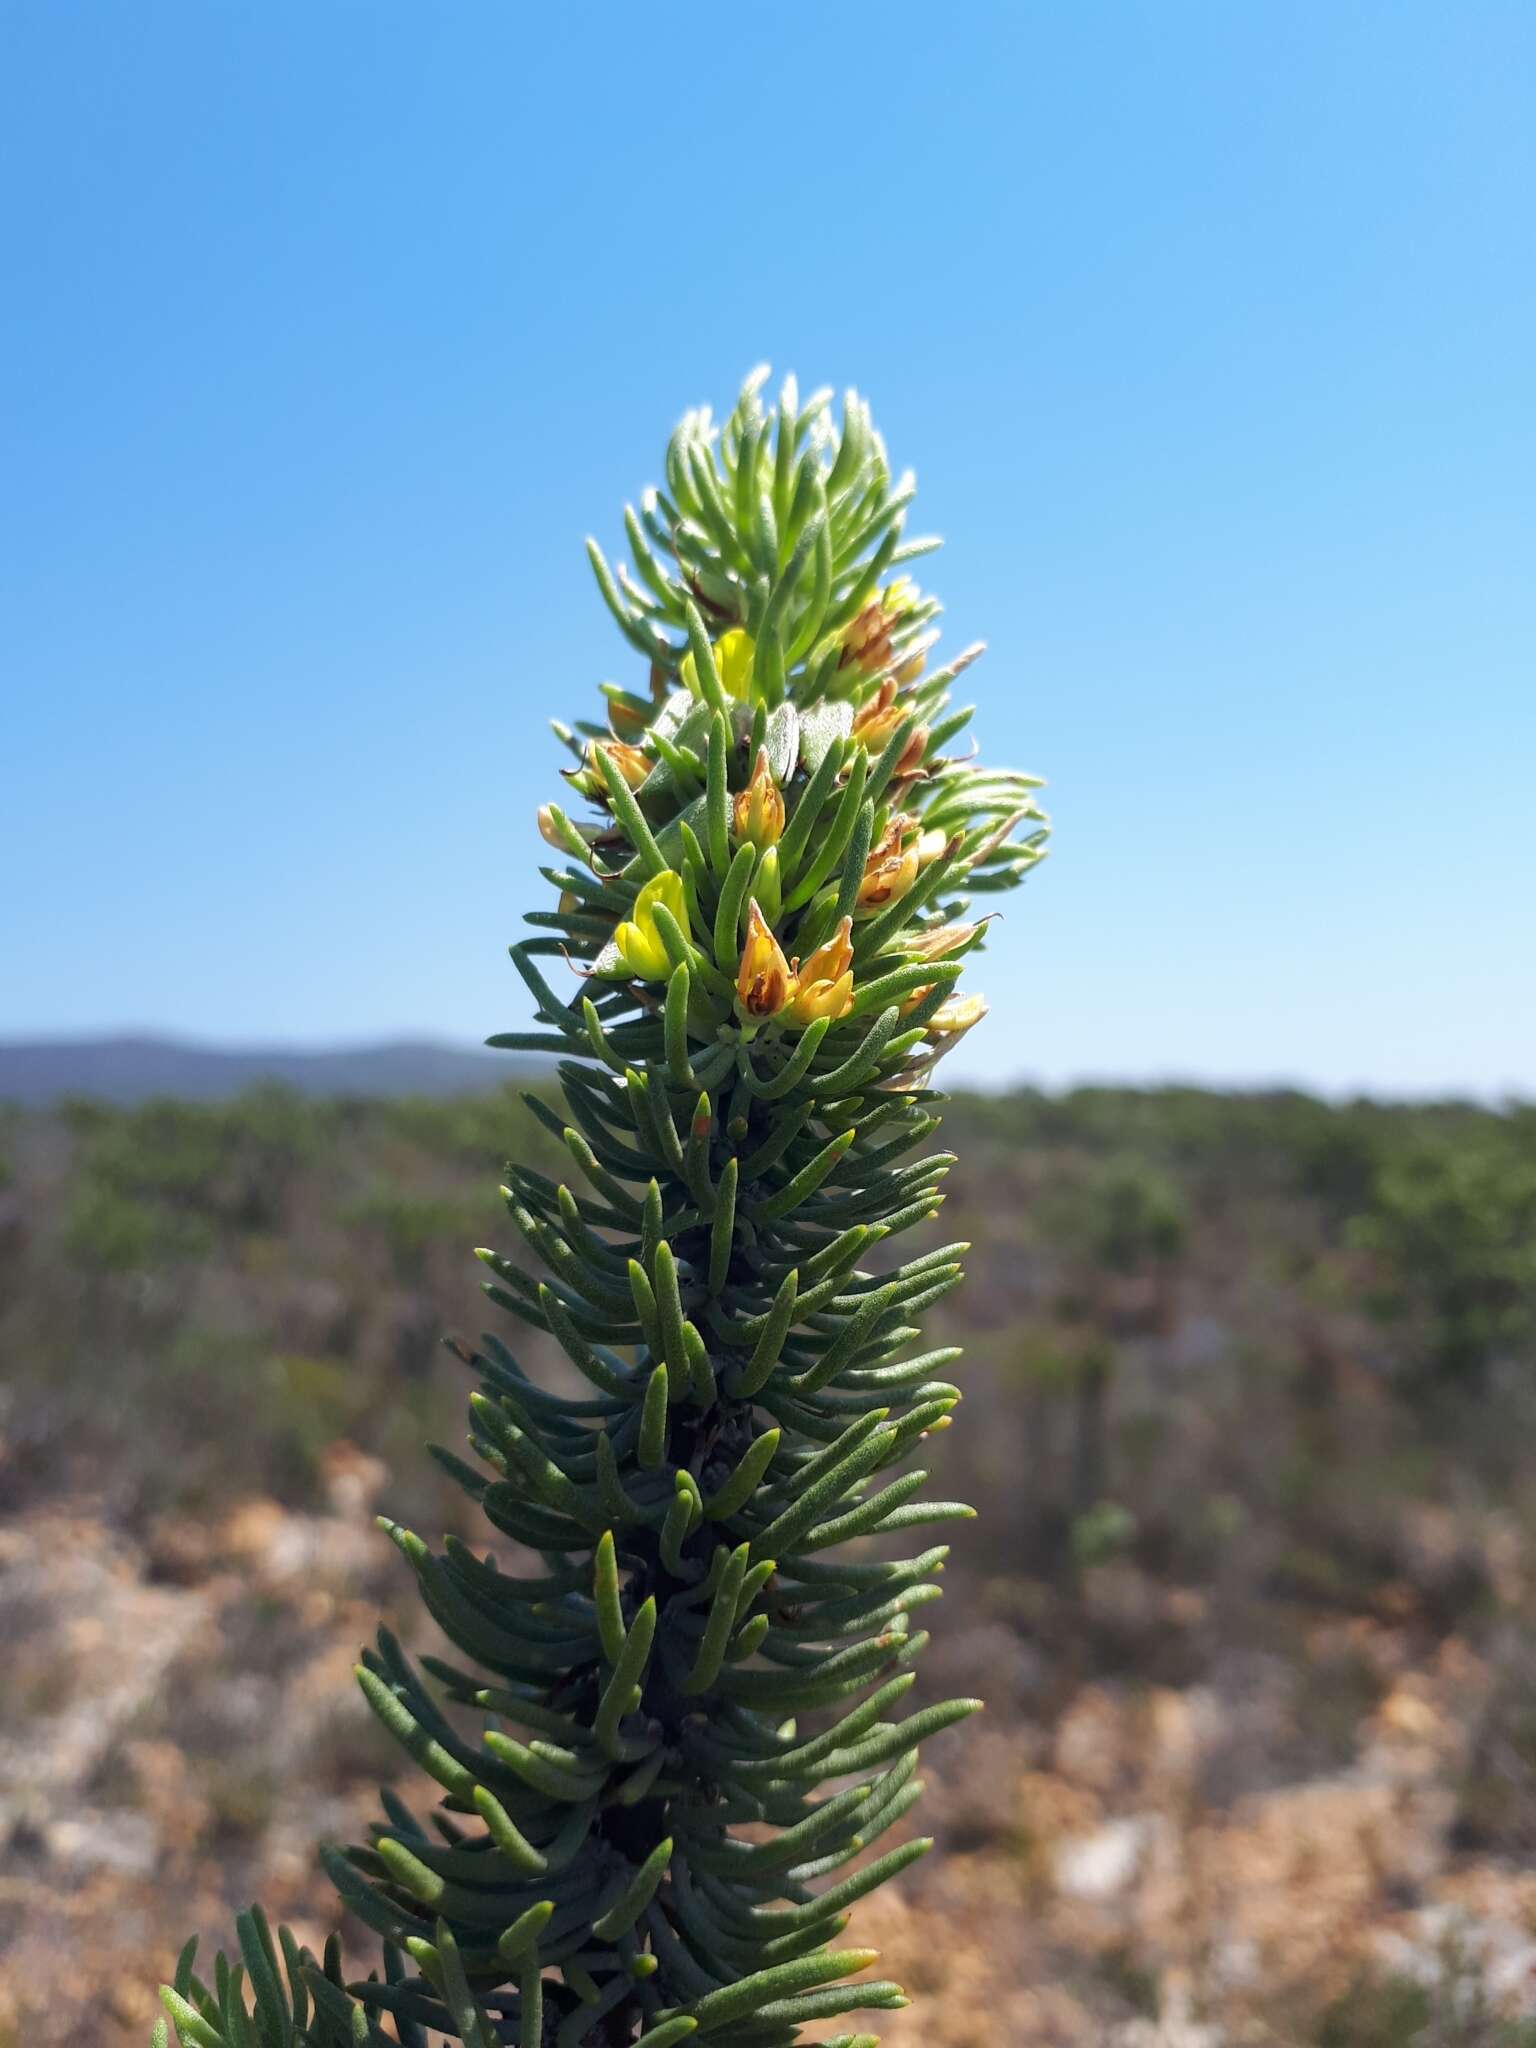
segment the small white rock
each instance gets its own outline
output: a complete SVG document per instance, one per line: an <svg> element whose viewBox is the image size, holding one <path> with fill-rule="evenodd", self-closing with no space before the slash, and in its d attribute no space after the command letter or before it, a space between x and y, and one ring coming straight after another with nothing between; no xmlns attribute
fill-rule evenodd
<svg viewBox="0 0 1536 2048"><path fill-rule="evenodd" d="M1055 1878L1058 1889L1068 1896L1085 1900L1108 1900L1125 1891L1138 1875L1151 1840L1152 1824L1146 1817L1132 1816L1108 1823L1093 1834L1062 1842L1055 1855Z"/></svg>

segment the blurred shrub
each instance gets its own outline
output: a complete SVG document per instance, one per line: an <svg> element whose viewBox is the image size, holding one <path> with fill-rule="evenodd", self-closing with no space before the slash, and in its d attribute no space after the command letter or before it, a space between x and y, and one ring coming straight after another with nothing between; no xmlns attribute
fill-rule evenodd
<svg viewBox="0 0 1536 2048"><path fill-rule="evenodd" d="M1383 1320L1418 1326L1418 1361L1438 1376L1480 1381L1496 1358L1528 1344L1536 1330L1536 1127L1528 1117L1463 1138L1422 1143L1387 1163L1378 1178L1370 1208L1352 1225L1353 1242L1376 1257L1379 1281L1371 1303Z"/></svg>
<svg viewBox="0 0 1536 2048"><path fill-rule="evenodd" d="M1132 1157L1112 1160L1091 1183L1085 1234L1093 1260L1111 1273L1130 1274L1148 1265L1170 1264L1182 1254L1188 1236L1189 1218L1181 1192L1166 1173Z"/></svg>
<svg viewBox="0 0 1536 2048"><path fill-rule="evenodd" d="M1459 1848L1527 1862L1536 1854L1536 1811L1529 1796L1536 1783L1536 1652L1523 1631L1516 1630L1501 1643L1493 1689L1481 1715L1459 1788L1454 1837Z"/></svg>
<svg viewBox="0 0 1536 2048"><path fill-rule="evenodd" d="M211 1248L215 1237L208 1219L124 1195L108 1183L91 1178L78 1187L65 1212L61 1244L66 1257L79 1268L107 1273L129 1273L161 1263L203 1257Z"/></svg>
<svg viewBox="0 0 1536 2048"><path fill-rule="evenodd" d="M419 1195L387 1188L375 1188L347 1209L345 1220L377 1235L396 1278L407 1285L421 1282L433 1250L450 1250L459 1257L485 1235L488 1217L495 1218L494 1191L488 1189L478 1198L468 1195Z"/></svg>
<svg viewBox="0 0 1536 2048"><path fill-rule="evenodd" d="M227 1105L160 1100L119 1112L77 1103L63 1114L80 1143L76 1185L63 1230L65 1252L77 1265L121 1272L155 1262L205 1256L219 1227L245 1232L278 1228L288 1187L322 1144L334 1111L276 1086L250 1090Z"/></svg>
<svg viewBox="0 0 1536 2048"><path fill-rule="evenodd" d="M1071 1530L1071 1544L1074 1560L1080 1569L1087 1569L1109 1562L1130 1550L1136 1537L1136 1519L1122 1506L1112 1501L1101 1501L1074 1519Z"/></svg>
<svg viewBox="0 0 1536 2048"><path fill-rule="evenodd" d="M266 1362L262 1376L269 1391L273 1452L270 1467L277 1493L312 1495L325 1447L354 1430L365 1393L344 1360L298 1356L280 1356Z"/></svg>
<svg viewBox="0 0 1536 2048"><path fill-rule="evenodd" d="M1449 1942L1425 1982L1400 1975L1361 1979L1323 2014L1315 2038L1316 2048L1536 2048L1536 2021L1505 2019L1493 2008L1479 1973Z"/></svg>
<svg viewBox="0 0 1536 2048"><path fill-rule="evenodd" d="M494 1173L514 1157L557 1172L569 1157L529 1107L526 1095L540 1091L509 1087L489 1096L445 1098L403 1097L370 1106L380 1131L431 1154L436 1160Z"/></svg>
<svg viewBox="0 0 1536 2048"><path fill-rule="evenodd" d="M957 1374L984 1425L935 1442L950 1490L976 1502L1006 1536L1006 1568L1043 1570L1070 1550L1074 1522L1106 1506L1134 1519L1136 1559L1145 1566L1353 1604L1390 1574L1404 1505L1478 1483L1517 1490L1536 1391L1531 1259L1536 1236L1536 1117L1463 1105L1332 1105L1283 1091L1229 1097L1191 1088L958 1096L946 1109L945 1141L962 1155L941 1235L976 1241L963 1308L944 1335L972 1352ZM0 1205L10 1222L0 1306L9 1461L0 1472L9 1503L66 1485L101 1485L125 1514L213 1496L215 1482L310 1501L327 1435L346 1435L386 1457L425 1429L457 1442L454 1375L435 1343L440 1331L483 1327L475 1241L513 1249L495 1185L508 1158L568 1180L568 1155L514 1087L484 1098L318 1101L267 1088L225 1104L65 1105L47 1115L0 1113L0 1154L14 1178ZM1448 1400L1428 1410L1422 1380L1376 1367L1431 1357ZM1484 1369L1495 1353L1514 1362L1513 1375ZM1215 1502L1237 1533L1217 1531Z"/></svg>

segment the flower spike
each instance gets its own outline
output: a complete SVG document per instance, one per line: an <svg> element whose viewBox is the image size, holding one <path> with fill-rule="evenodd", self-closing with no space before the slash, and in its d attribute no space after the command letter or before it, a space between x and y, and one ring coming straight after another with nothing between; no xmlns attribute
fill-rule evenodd
<svg viewBox="0 0 1536 2048"><path fill-rule="evenodd" d="M320 1962L254 1912L238 1920L240 1957L199 1979L188 1954L162 1999L181 2040L271 2048L376 2048L431 2039L526 2048L790 2048L833 2017L905 2004L866 1948L835 1946L848 1908L929 1846L887 1837L917 1797L917 1744L980 1704L966 1699L901 1710L924 1639L909 1617L937 1596L943 1546L895 1557L900 1533L969 1512L926 1497L912 1458L948 1421L958 1394L930 1376L952 1353L918 1350L919 1312L959 1281L958 1246L893 1263L885 1246L938 1211L949 1155L930 1152L933 1065L986 1011L960 984L978 931L967 897L1015 885L1045 850L1036 780L944 754L970 713L947 711L946 688L975 652L925 671L938 605L890 568L928 546L902 538L911 479L894 477L863 401L763 397L765 371L750 378L726 420L686 413L666 451L664 484L625 513L628 566L588 544L599 592L627 648L627 674L600 687L602 720L555 727L574 769L538 816L551 891L512 952L537 1025L492 1042L557 1057L563 1102L531 1098L573 1162L573 1188L511 1161L503 1192L513 1245L482 1250L491 1304L567 1375L548 1383L496 1332L454 1349L473 1374L467 1459L438 1454L485 1523L474 1543L384 1525L453 1656L411 1658L386 1630L358 1668L366 1704L419 1773L407 1797L389 1793L366 1841L324 1855L341 1904L382 1943L375 1964L344 1973L339 1944ZM562 961L580 978L571 1002L545 977ZM837 1546L882 1538L854 1563Z"/></svg>

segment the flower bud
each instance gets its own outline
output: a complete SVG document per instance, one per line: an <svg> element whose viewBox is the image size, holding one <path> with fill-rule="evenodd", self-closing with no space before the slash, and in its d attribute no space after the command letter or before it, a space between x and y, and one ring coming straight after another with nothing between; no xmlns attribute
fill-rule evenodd
<svg viewBox="0 0 1536 2048"><path fill-rule="evenodd" d="M733 826L737 840L749 840L761 850L777 843L783 832L785 821L785 807L782 794L774 781L766 748L760 746L751 778L746 788L735 796L733 806Z"/></svg>
<svg viewBox="0 0 1536 2048"><path fill-rule="evenodd" d="M607 697L609 722L620 739L640 739L649 726L650 715L643 705L620 693Z"/></svg>
<svg viewBox="0 0 1536 2048"><path fill-rule="evenodd" d="M776 924L783 906L782 881L777 846L770 846L760 857L752 882L752 890L769 925Z"/></svg>
<svg viewBox="0 0 1536 2048"><path fill-rule="evenodd" d="M981 927L976 923L939 926L907 937L903 940L903 950L914 963L927 963L944 958L964 947ZM908 1015L931 993L933 984L928 984L913 991L900 1006L902 1015Z"/></svg>
<svg viewBox="0 0 1536 2048"><path fill-rule="evenodd" d="M937 1054L945 1053L988 1012L986 999L978 994L949 997L936 1011L927 1028L927 1038Z"/></svg>

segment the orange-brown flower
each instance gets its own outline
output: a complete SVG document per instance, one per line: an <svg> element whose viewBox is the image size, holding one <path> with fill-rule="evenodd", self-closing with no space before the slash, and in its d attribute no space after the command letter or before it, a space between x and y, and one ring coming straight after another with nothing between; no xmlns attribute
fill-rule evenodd
<svg viewBox="0 0 1536 2048"><path fill-rule="evenodd" d="M795 992L795 980L783 951L754 898L750 903L747 938L741 954L737 982L737 996L744 1010L755 1019L776 1016Z"/></svg>
<svg viewBox="0 0 1536 2048"><path fill-rule="evenodd" d="M892 634L917 601L918 593L908 578L899 577L883 591L878 593L864 605L844 634L840 666L855 665L867 675L878 675L889 666L893 655ZM917 654L902 665L901 681L912 680L922 669L922 655Z"/></svg>
<svg viewBox="0 0 1536 2048"><path fill-rule="evenodd" d="M906 895L916 880L920 869L920 839L914 835L915 820L903 813L896 813L868 857L857 895L857 911L867 914L880 909Z"/></svg>
<svg viewBox="0 0 1536 2048"><path fill-rule="evenodd" d="M761 850L776 844L783 832L785 821L784 798L774 780L766 748L760 746L749 784L734 797L733 814L734 833L738 840L749 840Z"/></svg>
<svg viewBox="0 0 1536 2048"><path fill-rule="evenodd" d="M898 699L896 677L887 676L875 693L855 714L850 735L873 755L881 752L894 734L911 715L911 706ZM895 773L898 778L915 775L921 766L929 738L928 728L920 723L912 732L897 764Z"/></svg>
<svg viewBox="0 0 1536 2048"><path fill-rule="evenodd" d="M644 752L620 740L588 743L587 762L594 775L602 777L597 757L599 750L615 765L630 790L638 790L650 774L654 764ZM599 780L599 791L607 785Z"/></svg>

